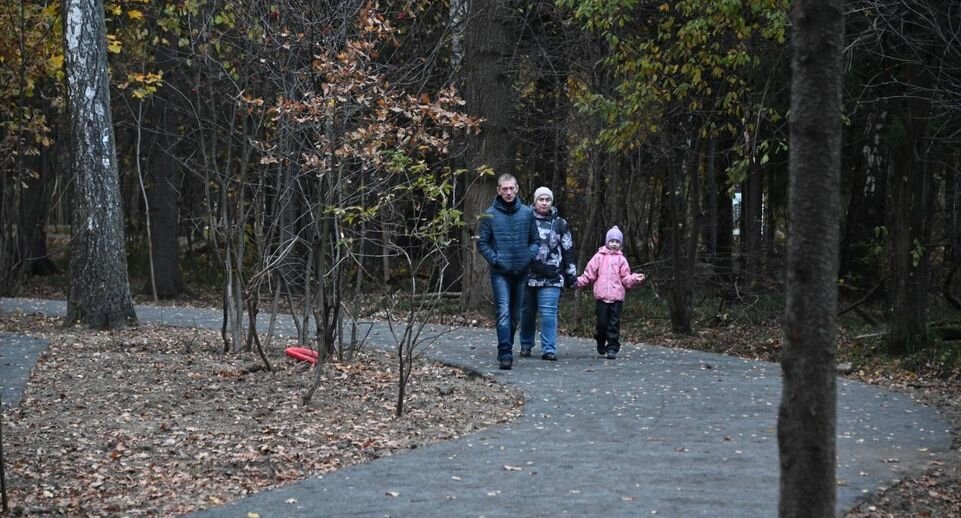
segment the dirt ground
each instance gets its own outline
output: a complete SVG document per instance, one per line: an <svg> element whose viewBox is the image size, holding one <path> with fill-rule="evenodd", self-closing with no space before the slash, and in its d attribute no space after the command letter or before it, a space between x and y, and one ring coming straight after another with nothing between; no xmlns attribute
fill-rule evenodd
<svg viewBox="0 0 961 518"><path fill-rule="evenodd" d="M435 363L418 361L410 382L403 417L395 417L398 369L393 354L364 350L354 361L325 365L321 385L307 408L300 401L313 375L305 362L279 361L271 374L253 357L222 356L219 335L205 331L145 326L109 333L62 327L60 319L34 316L3 318L0 330L46 338L51 342L32 374L19 407L3 415L3 436L11 516L171 516L217 505L269 487L471 433L519 417L523 403L521 394L482 377Z"/></svg>

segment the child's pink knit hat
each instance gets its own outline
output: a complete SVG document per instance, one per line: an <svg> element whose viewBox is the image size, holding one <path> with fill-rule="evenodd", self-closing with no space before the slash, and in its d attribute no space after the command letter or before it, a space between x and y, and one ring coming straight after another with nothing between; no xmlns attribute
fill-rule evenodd
<svg viewBox="0 0 961 518"><path fill-rule="evenodd" d="M623 235L620 229L615 225L607 232L605 242L606 243L612 240L616 240L623 243Z"/></svg>

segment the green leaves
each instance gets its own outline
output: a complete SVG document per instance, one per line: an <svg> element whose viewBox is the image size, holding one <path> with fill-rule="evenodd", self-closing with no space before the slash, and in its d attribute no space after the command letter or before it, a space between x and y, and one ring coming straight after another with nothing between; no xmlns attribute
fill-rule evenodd
<svg viewBox="0 0 961 518"><path fill-rule="evenodd" d="M784 43L787 25L787 0L687 0L655 6L634 1L558 0L557 5L571 9L571 15L587 29L596 32L607 45L608 51L603 63L616 82L610 92L576 92L575 101L581 109L600 115L606 126L598 135L613 150L626 150L637 146L671 122L671 118L693 116L704 119L729 119L733 124L710 124L705 127L735 135L741 134L740 124L746 124L744 113L760 109L746 106L754 100L753 77L769 45L778 45Z"/></svg>

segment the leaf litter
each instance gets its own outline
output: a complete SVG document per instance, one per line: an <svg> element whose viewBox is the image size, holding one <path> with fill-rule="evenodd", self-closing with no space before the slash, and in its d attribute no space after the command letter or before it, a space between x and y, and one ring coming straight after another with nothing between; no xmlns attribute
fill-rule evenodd
<svg viewBox="0 0 961 518"><path fill-rule="evenodd" d="M263 370L254 355L223 355L219 335L209 331L144 325L120 331L101 332L61 327L61 319L36 316L6 316L0 324L1 331L44 338L51 341L32 372L19 406L3 414L3 439L12 516L169 516L217 506L257 491L437 442L456 438L519 417L523 398L516 390L462 370L432 362L417 361L408 387L404 417L394 417L397 391L395 357L387 351L363 350L353 362L328 364L310 407L301 405L301 397L314 373L306 363L274 359L275 373Z"/></svg>
<svg viewBox="0 0 961 518"><path fill-rule="evenodd" d="M919 402L936 408L952 423L955 439L952 448L941 461L932 461L927 470L916 476L895 481L871 495L867 495L864 501L846 514L847 518L932 516L937 517L961 518L961 406L961 372L939 372L921 373L899 368L891 368L890 362L857 367L843 376L906 393ZM705 326L691 336L672 334L668 321L661 319L640 319L635 322L626 322L622 332L623 341L713 352L754 360L778 362L782 346L782 330L776 319L766 322L754 322L748 325L729 325ZM438 322L457 326L492 328L494 324L488 313L441 312ZM205 298L177 300L169 303L191 307L215 307L220 303L219 295L213 294ZM37 298L64 299L63 289L46 289L43 284L30 287L28 295ZM581 326L576 323L560 321L559 334L577 336ZM853 346L854 339L841 329L838 350ZM519 406L520 395L513 395L514 400ZM210 507L206 503L193 508Z"/></svg>

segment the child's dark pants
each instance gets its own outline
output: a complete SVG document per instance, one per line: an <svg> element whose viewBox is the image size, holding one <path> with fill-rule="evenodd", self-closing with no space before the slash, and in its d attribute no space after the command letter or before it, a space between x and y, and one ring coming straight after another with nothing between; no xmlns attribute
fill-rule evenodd
<svg viewBox="0 0 961 518"><path fill-rule="evenodd" d="M602 354L608 350L612 350L616 353L619 352L620 346L619 336L620 320L623 302L619 301L610 303L598 300L596 303L596 321L595 338L597 342L597 351Z"/></svg>

